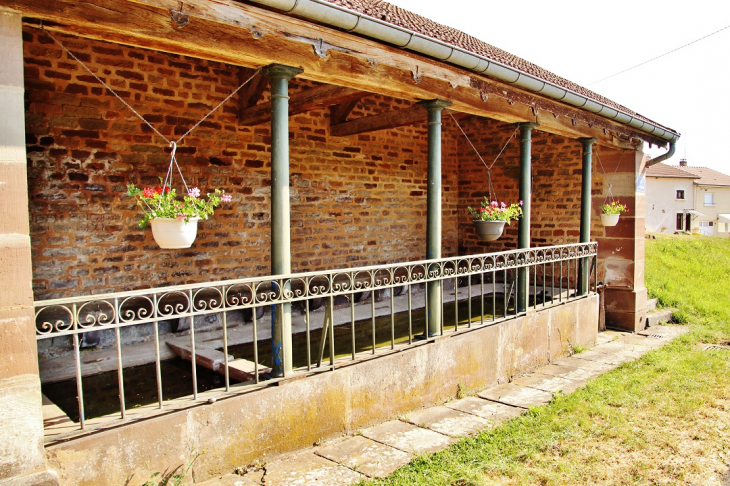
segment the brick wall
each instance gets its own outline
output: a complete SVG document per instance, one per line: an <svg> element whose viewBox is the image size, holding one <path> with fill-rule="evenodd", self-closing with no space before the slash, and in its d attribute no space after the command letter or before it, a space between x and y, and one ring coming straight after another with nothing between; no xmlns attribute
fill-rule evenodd
<svg viewBox="0 0 730 486"><path fill-rule="evenodd" d="M169 148L157 136L51 40L35 28L24 29L28 169L35 298L39 299L268 274L269 270L270 220L270 132L267 123L249 128L238 123L236 96L186 138L178 149L178 159L189 184L205 191L220 188L234 194L233 203L217 210L213 219L201 223L194 247L187 250L159 250L147 229L138 229L139 210L125 194L127 183L157 186L169 163ZM328 135L329 118L327 109L291 117L291 168L292 262L294 272L419 259L425 255L427 145L425 125L337 138ZM62 42L169 139L176 139L240 84L242 72L233 66L61 35ZM443 256L457 255L462 208L459 191L459 139L452 124L445 123L443 139ZM411 106L410 102L373 95L362 99L351 116L359 116ZM292 92L312 85L308 81L293 80Z"/></svg>

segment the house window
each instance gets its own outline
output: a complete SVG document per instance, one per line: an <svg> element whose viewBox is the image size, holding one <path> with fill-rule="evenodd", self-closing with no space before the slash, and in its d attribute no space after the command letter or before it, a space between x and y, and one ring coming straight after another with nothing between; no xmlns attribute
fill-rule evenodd
<svg viewBox="0 0 730 486"><path fill-rule="evenodd" d="M682 213L677 213L676 216L676 230L679 231L683 231L684 229L683 222L684 224L684 214Z"/></svg>
<svg viewBox="0 0 730 486"><path fill-rule="evenodd" d="M704 205L707 206L713 206L715 205L714 200L714 193L709 193L709 192L704 194Z"/></svg>
<svg viewBox="0 0 730 486"><path fill-rule="evenodd" d="M676 190L676 199L680 200L684 200L685 198L685 191L683 190Z"/></svg>

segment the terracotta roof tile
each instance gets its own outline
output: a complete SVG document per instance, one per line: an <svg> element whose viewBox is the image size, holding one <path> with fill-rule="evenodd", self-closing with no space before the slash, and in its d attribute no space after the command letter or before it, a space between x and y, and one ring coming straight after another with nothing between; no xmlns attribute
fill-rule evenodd
<svg viewBox="0 0 730 486"><path fill-rule="evenodd" d="M676 178L684 178L699 179L699 176L690 173L676 166L672 166L661 163L658 163L648 168L646 172L647 177Z"/></svg>
<svg viewBox="0 0 730 486"><path fill-rule="evenodd" d="M521 58L453 28L440 24L429 19L381 0L324 0L329 3L358 12L397 26L411 30L429 37L467 50L473 53L499 62L564 88L569 89L582 95L657 125L657 123L625 107Z"/></svg>
<svg viewBox="0 0 730 486"><path fill-rule="evenodd" d="M679 168L689 173L694 174L700 178L694 181L695 184L701 185L724 186L730 186L730 175L727 175L709 168L687 166Z"/></svg>

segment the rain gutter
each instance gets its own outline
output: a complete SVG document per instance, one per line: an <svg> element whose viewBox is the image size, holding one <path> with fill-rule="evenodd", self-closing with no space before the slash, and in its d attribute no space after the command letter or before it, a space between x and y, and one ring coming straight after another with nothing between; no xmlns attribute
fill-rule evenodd
<svg viewBox="0 0 730 486"><path fill-rule="evenodd" d="M286 13L314 21L419 53L435 59L449 63L547 97L607 118L667 141L671 145L678 140L679 134L649 121L644 120L568 89L488 58L451 45L405 28L397 26L364 14L320 0L249 0L252 2L276 9Z"/></svg>

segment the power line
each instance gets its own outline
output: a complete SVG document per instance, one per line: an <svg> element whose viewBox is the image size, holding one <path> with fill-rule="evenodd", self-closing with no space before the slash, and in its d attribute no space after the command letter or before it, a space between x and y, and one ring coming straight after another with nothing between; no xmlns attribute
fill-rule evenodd
<svg viewBox="0 0 730 486"><path fill-rule="evenodd" d="M703 40L714 35L730 28L730 25L725 27L688 43L665 53L616 73L593 82L586 86L591 86L598 83L614 77L639 67L658 59L666 56L679 50Z"/></svg>

